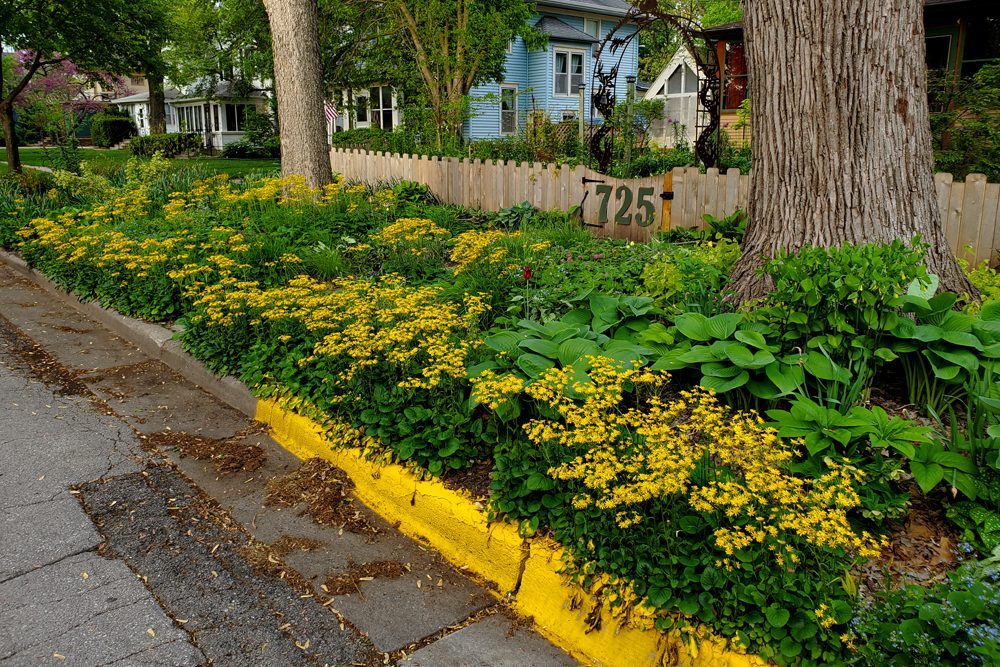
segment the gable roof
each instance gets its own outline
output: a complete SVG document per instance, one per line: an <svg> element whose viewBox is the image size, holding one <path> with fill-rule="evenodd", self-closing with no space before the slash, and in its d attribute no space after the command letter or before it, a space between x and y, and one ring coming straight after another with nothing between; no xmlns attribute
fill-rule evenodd
<svg viewBox="0 0 1000 667"><path fill-rule="evenodd" d="M633 6L622 0L541 0L537 3L539 7L548 7L580 11L619 17L626 16Z"/></svg>
<svg viewBox="0 0 1000 667"><path fill-rule="evenodd" d="M550 39L556 41L568 41L588 43L590 44L597 43L599 40L588 34L576 29L559 19L551 16L543 16L537 23L535 27L539 30L549 35Z"/></svg>
<svg viewBox="0 0 1000 667"><path fill-rule="evenodd" d="M108 100L112 104L125 104L143 102L147 102L149 99L149 92L143 92ZM177 98L179 93L175 88L164 88L164 97L165 101L171 101Z"/></svg>

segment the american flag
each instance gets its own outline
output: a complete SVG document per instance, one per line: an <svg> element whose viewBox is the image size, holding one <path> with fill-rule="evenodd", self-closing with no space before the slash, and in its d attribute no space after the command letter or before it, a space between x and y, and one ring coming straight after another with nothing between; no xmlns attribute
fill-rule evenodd
<svg viewBox="0 0 1000 667"><path fill-rule="evenodd" d="M324 108L325 106L325 114L327 122L332 122L339 118L339 114L336 109L334 105L330 101L325 101Z"/></svg>

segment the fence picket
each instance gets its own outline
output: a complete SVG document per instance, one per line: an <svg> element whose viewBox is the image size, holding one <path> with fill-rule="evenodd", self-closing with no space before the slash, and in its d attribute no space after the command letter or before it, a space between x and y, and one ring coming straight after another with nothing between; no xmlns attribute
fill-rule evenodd
<svg viewBox="0 0 1000 667"><path fill-rule="evenodd" d="M527 200L542 210L567 210L580 204L588 192L584 214L587 222L596 223L598 218L598 200L593 185L583 185L582 177L598 179L614 188L608 207L610 222L602 228L591 228L595 234L639 241L646 240L659 229L661 200L656 196L657 221L648 226L618 225L613 221L618 208L617 188L625 185L634 195L639 188L652 186L657 196L661 191L662 176L615 180L584 168L535 162L523 163L449 157L445 158L383 152L372 152L354 148L332 148L331 154L332 169L349 180L371 183L410 180L426 184L443 202L487 210L500 210ZM955 182L949 173L937 173L933 178L946 237L954 252L972 262L992 261L1000 242L1000 184L990 183L981 174L971 174L962 182ZM750 177L732 168L723 173L711 168L704 174L694 167L677 167L671 171L673 198L670 213L670 227L706 227L702 217L706 213L723 218L738 208L745 209L749 200Z"/></svg>

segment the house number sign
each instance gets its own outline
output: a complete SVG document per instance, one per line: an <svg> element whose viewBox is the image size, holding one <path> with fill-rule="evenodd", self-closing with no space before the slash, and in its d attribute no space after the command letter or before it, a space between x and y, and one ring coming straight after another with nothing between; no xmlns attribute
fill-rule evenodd
<svg viewBox="0 0 1000 667"><path fill-rule="evenodd" d="M649 226L657 221L657 202L658 196L654 187L650 186L634 188L626 185L615 186L604 183L598 183L594 190L596 197L596 204L598 211L597 226L603 226L612 221L619 225L628 225Z"/></svg>

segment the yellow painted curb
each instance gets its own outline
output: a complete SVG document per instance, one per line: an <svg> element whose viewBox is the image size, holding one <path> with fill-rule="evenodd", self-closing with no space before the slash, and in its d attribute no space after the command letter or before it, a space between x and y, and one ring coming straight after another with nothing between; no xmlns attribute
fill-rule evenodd
<svg viewBox="0 0 1000 667"><path fill-rule="evenodd" d="M767 664L759 658L729 651L715 638L703 638L696 646L662 632L628 627L622 628L606 609L602 609L600 630L587 631L586 617L598 602L593 596L577 588L576 594L582 602L574 610L565 576L560 573L562 547L550 540L534 540L513 607L523 615L531 616L539 632L580 660L602 667L633 667L641 665L682 665L688 667L755 667Z"/></svg>
<svg viewBox="0 0 1000 667"><path fill-rule="evenodd" d="M272 402L258 401L256 419L271 426L273 438L299 458L322 457L345 471L354 483L356 496L364 503L406 534L427 541L451 563L476 575L498 588L494 591L500 597L516 588L522 563L526 554L526 545L513 526L501 523L489 525L484 515L469 498L445 486L438 480L420 480L403 466L377 464L364 458L359 451L352 449L333 449L316 423L306 418L283 410Z"/></svg>
<svg viewBox="0 0 1000 667"><path fill-rule="evenodd" d="M550 540L536 539L529 543L519 536L515 527L507 523L488 524L483 513L467 496L446 487L438 480L421 480L401 465L373 463L355 449L333 448L319 425L307 418L281 409L275 402L261 400L257 402L256 419L270 427L272 437L298 458L322 457L343 470L353 481L357 498L409 536L426 541L453 564L477 576L496 587L493 591L498 596L517 590L512 604L519 613L532 618L538 631L582 662L603 667L637 667L660 664L683 665L689 667L755 667L767 664L756 657L727 651L718 640L702 639L697 647L685 645L681 640L652 629L618 628L618 623L604 610L600 630L588 632L584 617L596 605L593 596L578 590L584 602L578 609L571 609L571 593L559 571L561 547Z"/></svg>

